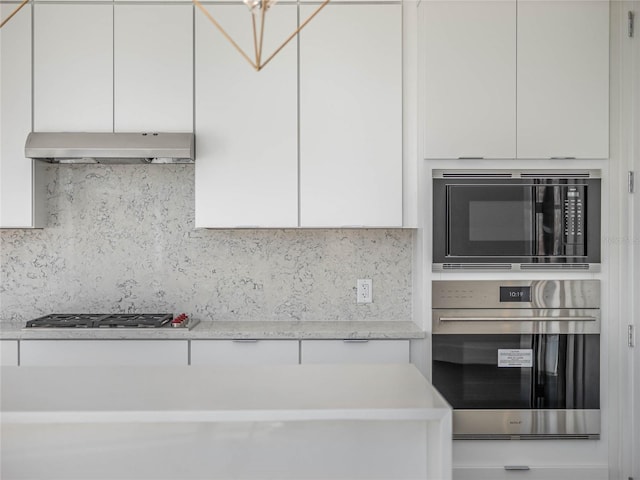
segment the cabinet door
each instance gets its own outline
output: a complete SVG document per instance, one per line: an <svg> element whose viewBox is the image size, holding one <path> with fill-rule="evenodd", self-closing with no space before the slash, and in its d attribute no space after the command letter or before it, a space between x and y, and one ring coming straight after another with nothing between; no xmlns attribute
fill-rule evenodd
<svg viewBox="0 0 640 480"><path fill-rule="evenodd" d="M525 0L518 2L518 39L517 72L518 94L517 154L519 158L553 158L557 157L594 158L608 158L609 38L609 2L600 0L586 1L545 1Z"/></svg>
<svg viewBox="0 0 640 480"><path fill-rule="evenodd" d="M115 131L193 131L193 9L191 5L141 5L120 3L114 6L114 99Z"/></svg>
<svg viewBox="0 0 640 480"><path fill-rule="evenodd" d="M220 33L198 8L196 12L196 124L197 154L195 184L195 227L294 227L298 225L298 206L297 99L297 51L295 42L290 42L261 72L256 72ZM213 16L242 48L252 57L253 40L249 13L245 5L206 5ZM281 4L269 13L265 37L265 52L270 52L297 28L297 6Z"/></svg>
<svg viewBox="0 0 640 480"><path fill-rule="evenodd" d="M45 201L41 194L44 194L44 188L39 188L38 180L43 177L43 165L37 165L24 157L24 147L26 138L31 129L31 58L31 5L25 5L0 31L0 228L29 227L43 226L45 221L44 214ZM0 5L0 18L6 19L16 7L16 4Z"/></svg>
<svg viewBox="0 0 640 480"><path fill-rule="evenodd" d="M188 342L173 340L22 340L20 347L20 366L157 366L170 365L179 366L188 364Z"/></svg>
<svg viewBox="0 0 640 480"><path fill-rule="evenodd" d="M516 0L502 1L430 1L424 3L425 27L425 79L426 83L425 114L425 157L434 159L469 158L515 158L516 151Z"/></svg>
<svg viewBox="0 0 640 480"><path fill-rule="evenodd" d="M402 6L398 4L371 4L367 5L329 4L300 33L300 225L304 227L368 226L375 227L397 227L402 225ZM302 5L301 19L307 18L317 6Z"/></svg>
<svg viewBox="0 0 640 480"><path fill-rule="evenodd" d="M18 342L14 340L0 340L0 366L18 366ZM4 16L1 18L5 18Z"/></svg>
<svg viewBox="0 0 640 480"><path fill-rule="evenodd" d="M113 131L113 5L95 4L39 4L34 7L34 126L36 131Z"/></svg>
<svg viewBox="0 0 640 480"><path fill-rule="evenodd" d="M299 364L299 342L295 340L192 340L191 345L191 365L246 365Z"/></svg>
<svg viewBox="0 0 640 480"><path fill-rule="evenodd" d="M409 363L410 347L410 340L302 340L301 345L301 363L405 363Z"/></svg>

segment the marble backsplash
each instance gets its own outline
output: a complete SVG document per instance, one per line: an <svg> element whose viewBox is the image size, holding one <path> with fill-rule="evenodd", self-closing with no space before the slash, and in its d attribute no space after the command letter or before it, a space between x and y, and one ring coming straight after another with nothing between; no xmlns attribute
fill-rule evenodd
<svg viewBox="0 0 640 480"><path fill-rule="evenodd" d="M48 166L49 227L41 230L0 230L0 320L27 320L47 313L108 312L185 312L201 320L297 320L310 321L393 320L411 320L411 295L412 231L399 229L297 229L225 230L194 229L194 165L112 166L92 165ZM373 282L373 304L357 305L355 301L356 278L371 278Z"/></svg>

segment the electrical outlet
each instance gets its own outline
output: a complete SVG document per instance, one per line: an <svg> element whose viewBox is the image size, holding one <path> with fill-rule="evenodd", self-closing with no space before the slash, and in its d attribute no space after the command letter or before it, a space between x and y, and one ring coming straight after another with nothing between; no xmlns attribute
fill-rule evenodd
<svg viewBox="0 0 640 480"><path fill-rule="evenodd" d="M357 279L357 303L372 303L372 297L373 299L372 290L372 279Z"/></svg>

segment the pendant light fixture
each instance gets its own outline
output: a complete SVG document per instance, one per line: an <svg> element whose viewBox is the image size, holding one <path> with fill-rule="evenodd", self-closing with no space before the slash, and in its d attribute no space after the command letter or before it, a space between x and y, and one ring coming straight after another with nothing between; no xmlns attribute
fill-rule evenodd
<svg viewBox="0 0 640 480"><path fill-rule="evenodd" d="M18 6L17 8L10 13L6 19L0 21L0 28L2 28L14 15L18 13L18 11L24 7L29 1L30 0L23 0Z"/></svg>
<svg viewBox="0 0 640 480"><path fill-rule="evenodd" d="M259 71L267 65L307 24L328 4L330 0L323 0L319 7L305 20L300 24L296 30L292 33L270 54L266 56L263 51L263 40L267 14L272 7L276 4L277 0L243 0L243 2L248 8L251 16L254 52L252 58L239 46L220 24L202 4L199 0L193 0L193 2L230 43L255 70Z"/></svg>

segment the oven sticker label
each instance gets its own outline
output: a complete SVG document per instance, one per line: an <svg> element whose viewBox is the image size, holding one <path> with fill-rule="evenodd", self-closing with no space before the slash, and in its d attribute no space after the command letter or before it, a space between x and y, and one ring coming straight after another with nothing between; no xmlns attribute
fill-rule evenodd
<svg viewBox="0 0 640 480"><path fill-rule="evenodd" d="M529 367L533 367L533 349L498 349L498 367L514 368Z"/></svg>

